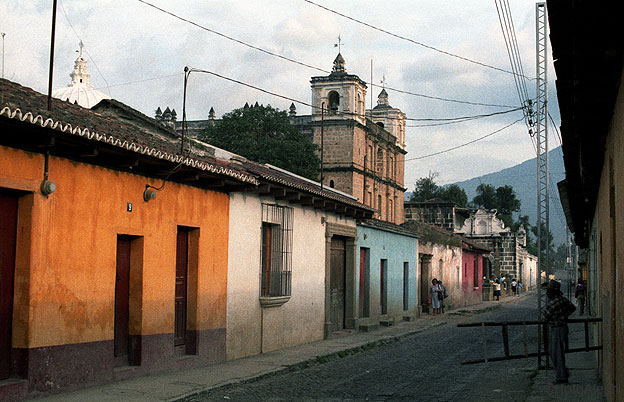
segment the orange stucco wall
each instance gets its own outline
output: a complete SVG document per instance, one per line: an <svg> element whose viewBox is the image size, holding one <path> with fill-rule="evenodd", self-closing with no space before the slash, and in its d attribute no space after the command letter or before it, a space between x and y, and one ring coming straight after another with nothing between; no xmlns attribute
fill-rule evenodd
<svg viewBox="0 0 624 402"><path fill-rule="evenodd" d="M0 187L26 191L19 201L14 309L13 346L18 348L46 346L113 339L117 234L140 236L139 241L133 243L131 283L131 333L144 335L172 333L174 326L176 235L178 225L197 228L190 237L191 249L195 243L196 251L189 251L189 289L196 289L196 296L189 294L188 329L198 330L225 328L229 195L168 182L155 200L144 202L142 196L146 183L159 186L162 181L51 156L49 162L49 179L56 183L58 190L46 198L37 189L43 177L44 156L0 146ZM126 212L127 203L132 203L133 212Z"/></svg>

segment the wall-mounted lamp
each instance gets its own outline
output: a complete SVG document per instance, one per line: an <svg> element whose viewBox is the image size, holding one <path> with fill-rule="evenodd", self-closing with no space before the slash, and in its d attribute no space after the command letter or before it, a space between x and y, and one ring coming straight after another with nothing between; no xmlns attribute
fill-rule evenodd
<svg viewBox="0 0 624 402"><path fill-rule="evenodd" d="M156 199L156 191L151 189L148 187L146 187L143 194L143 198L145 202L149 202L151 200Z"/></svg>
<svg viewBox="0 0 624 402"><path fill-rule="evenodd" d="M48 180L44 180L41 184L40 191L41 189L42 194L46 196L56 191L56 184L53 182Z"/></svg>

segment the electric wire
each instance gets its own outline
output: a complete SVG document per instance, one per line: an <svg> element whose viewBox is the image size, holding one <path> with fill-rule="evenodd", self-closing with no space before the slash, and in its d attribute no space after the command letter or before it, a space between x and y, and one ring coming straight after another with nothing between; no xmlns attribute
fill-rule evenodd
<svg viewBox="0 0 624 402"><path fill-rule="evenodd" d="M313 105L311 103L303 101L268 90L259 87L209 70L191 67L190 71L203 73L215 76L217 77L261 92L299 104L309 107L316 110L321 110L321 107ZM453 118L433 119L406 118L406 120L413 121L453 121L456 119L467 119L487 117L505 114L521 110L521 108L519 107L515 109L496 112L481 115L457 117ZM352 112L344 112L341 114L348 116L366 117L366 115Z"/></svg>
<svg viewBox="0 0 624 402"><path fill-rule="evenodd" d="M83 47L89 58L95 67L102 79L105 83L108 91L108 95L111 96L110 87L107 81L99 68L97 64L89 52L81 38L72 24L64 7L62 0L60 2L62 12L63 12L68 24L76 36L83 45Z"/></svg>
<svg viewBox="0 0 624 402"><path fill-rule="evenodd" d="M452 147L444 150L429 154L417 157L405 159L405 162L423 159L426 158L442 154L461 148L479 141L489 137L498 133L510 127L523 120L524 116L522 118L518 119L511 123L503 127L485 135L477 138L468 142Z"/></svg>
<svg viewBox="0 0 624 402"><path fill-rule="evenodd" d="M326 73L331 73L328 70L284 56L279 54L245 42L207 27L159 7L144 0L136 0L139 2L159 11L191 25L229 40L244 46L281 59L292 63ZM468 101L423 94L389 87L384 87L388 90L400 93L434 100L479 106L506 108L514 108L515 106L493 104ZM381 87L373 83L364 82L372 87Z"/></svg>
<svg viewBox="0 0 624 402"><path fill-rule="evenodd" d="M514 72L465 57L419 42L415 40L389 31L349 16L309 0L302 0L308 3L315 6L359 24L386 34L391 36L417 45L449 56L487 68L510 74L515 74Z"/></svg>
<svg viewBox="0 0 624 402"><path fill-rule="evenodd" d="M184 75L184 73L174 73L176 74L171 74L154 77L145 79L138 80L125 82L123 83L115 84L108 86L111 88L122 86L130 85L134 84L139 83L156 80ZM99 87L101 88L95 88L97 89L101 89L104 87Z"/></svg>

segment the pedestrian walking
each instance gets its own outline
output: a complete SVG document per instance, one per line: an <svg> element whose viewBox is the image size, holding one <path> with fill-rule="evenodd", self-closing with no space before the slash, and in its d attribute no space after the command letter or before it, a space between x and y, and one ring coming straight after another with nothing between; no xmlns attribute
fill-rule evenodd
<svg viewBox="0 0 624 402"><path fill-rule="evenodd" d="M448 292L446 288L443 284L441 280L438 280L438 285L441 290L442 299L441 297L440 302L441 313L443 314L445 311L445 299L448 298Z"/></svg>
<svg viewBox="0 0 624 402"><path fill-rule="evenodd" d="M518 281L517 288L517 296L519 296L522 289L522 282L520 281Z"/></svg>
<svg viewBox="0 0 624 402"><path fill-rule="evenodd" d="M568 383L568 373L565 362L565 346L567 342L568 334L567 318L576 310L575 306L566 298L565 298L560 290L560 283L554 280L550 280L546 285L546 291L548 303L544 309L543 320L549 324L550 331L549 338L549 344L550 354L556 374L554 384L561 384Z"/></svg>
<svg viewBox="0 0 624 402"><path fill-rule="evenodd" d="M515 278L513 280L512 278L511 285L512 295L514 295L515 297L517 290L517 285L518 283Z"/></svg>
<svg viewBox="0 0 624 402"><path fill-rule="evenodd" d="M438 285L438 281L435 277L432 281L432 285L430 288L430 293L432 313L435 315L440 313L441 308L440 301L444 297L439 295L443 293Z"/></svg>
<svg viewBox="0 0 624 402"><path fill-rule="evenodd" d="M579 279L578 283L575 290L575 297L577 301L577 304L579 308L579 314L583 316L584 312L586 297L587 289L585 284L583 280Z"/></svg>
<svg viewBox="0 0 624 402"><path fill-rule="evenodd" d="M496 297L496 301L498 301L500 300L501 292L501 288L500 279L497 278L495 282L494 283L494 291L493 296Z"/></svg>

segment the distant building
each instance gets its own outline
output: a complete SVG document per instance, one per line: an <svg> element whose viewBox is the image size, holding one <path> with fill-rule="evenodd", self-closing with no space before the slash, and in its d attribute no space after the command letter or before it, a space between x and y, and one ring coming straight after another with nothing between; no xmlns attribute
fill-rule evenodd
<svg viewBox="0 0 624 402"><path fill-rule="evenodd" d="M323 141L323 184L343 191L356 197L364 204L377 210L373 218L399 224L403 222L404 179L405 135L405 125L406 115L398 109L389 105L387 92L383 88L378 97L378 103L374 108L365 110L367 84L357 76L346 72L345 61L340 53L334 60L332 71L328 76L317 76L311 78L312 102L312 115L298 116L293 104L290 109L291 120L300 131L309 135L315 144L320 145Z"/></svg>
<svg viewBox="0 0 624 402"><path fill-rule="evenodd" d="M521 226L518 232L512 232L501 220L496 217L497 211L479 208L475 211L466 208L462 208L453 203L440 200L430 200L422 202L405 202L405 214L407 222L411 220L435 225L460 235L477 243L492 251L483 268L483 276L504 276L509 279L521 279L526 289L535 285L536 266L535 262L536 258L526 251L526 230Z"/></svg>
<svg viewBox="0 0 624 402"><path fill-rule="evenodd" d="M80 41L80 48L78 57L75 61L74 68L70 76L72 80L67 87L54 90L52 94L53 97L68 102L77 104L85 108L91 108L104 99L110 99L111 97L104 93L97 90L89 82L90 75L87 69L87 62L83 56L83 45Z"/></svg>
<svg viewBox="0 0 624 402"><path fill-rule="evenodd" d="M322 181L324 186L337 189L355 197L361 202L376 210L373 218L398 224L403 223L404 177L404 160L406 152L405 133L406 116L401 110L390 105L387 91L383 88L378 96L378 104L369 110L365 108L367 84L356 75L347 73L343 56L339 53L334 61L332 72L327 76L311 77L312 115L298 115L294 103L288 110L291 123L320 147L323 141L323 158ZM207 120L187 121L185 130L191 136L197 136L206 127L215 122L215 112L211 107ZM163 113L159 107L156 111L156 119L181 131L182 123L173 116L173 110L167 115L168 106Z"/></svg>

